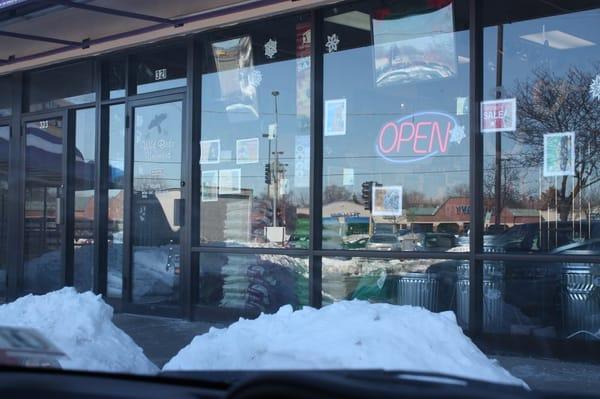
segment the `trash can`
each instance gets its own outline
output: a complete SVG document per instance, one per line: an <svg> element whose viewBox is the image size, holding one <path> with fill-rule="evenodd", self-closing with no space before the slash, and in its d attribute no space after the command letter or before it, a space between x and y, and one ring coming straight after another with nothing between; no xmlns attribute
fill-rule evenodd
<svg viewBox="0 0 600 399"><path fill-rule="evenodd" d="M583 333L575 334L579 332L587 332L596 335L599 340L600 336L598 333L600 329L600 265L572 264L562 266L562 287L561 291L562 313L564 334L568 337L573 336L582 339L594 340L595 339L592 335Z"/></svg>
<svg viewBox="0 0 600 399"><path fill-rule="evenodd" d="M501 261L487 261L484 263L483 282L483 294L484 298L483 303L483 327L486 332L498 332L502 330L504 317L504 294L505 290L504 279L505 270L504 265ZM468 262L460 264L457 268L456 299L456 312L459 323L462 327L467 327L469 319L469 289L470 285L469 274L470 267Z"/></svg>
<svg viewBox="0 0 600 399"><path fill-rule="evenodd" d="M439 278L437 274L431 273L407 273L398 280L397 302L401 305L409 305L423 307L435 313L438 309L439 283Z"/></svg>

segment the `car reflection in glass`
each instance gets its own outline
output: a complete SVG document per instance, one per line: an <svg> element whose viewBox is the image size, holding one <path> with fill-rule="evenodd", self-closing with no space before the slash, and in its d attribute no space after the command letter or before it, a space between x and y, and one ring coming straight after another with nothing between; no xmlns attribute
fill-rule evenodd
<svg viewBox="0 0 600 399"><path fill-rule="evenodd" d="M398 239L397 235L393 234L386 234L375 234L370 237L366 245L366 248L372 250L386 251L401 250L401 243Z"/></svg>

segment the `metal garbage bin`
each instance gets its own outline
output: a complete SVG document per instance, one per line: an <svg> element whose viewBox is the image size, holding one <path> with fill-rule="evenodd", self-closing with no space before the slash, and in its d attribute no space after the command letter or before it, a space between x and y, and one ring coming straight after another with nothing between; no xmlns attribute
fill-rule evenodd
<svg viewBox="0 0 600 399"><path fill-rule="evenodd" d="M409 305L423 307L435 313L438 309L439 283L439 276L434 273L407 273L398 280L397 302L401 305Z"/></svg>
<svg viewBox="0 0 600 399"><path fill-rule="evenodd" d="M600 328L600 265L584 264L567 264L562 267L562 287L561 291L562 313L564 334L568 337L576 334L576 337L582 339L595 339L592 335L583 333L577 334L579 332L588 332L595 335L600 339L598 335Z"/></svg>
<svg viewBox="0 0 600 399"><path fill-rule="evenodd" d="M486 332L498 332L502 330L504 317L504 294L505 290L504 279L505 270L503 262L499 261L487 261L484 263L483 282L483 294L484 298L483 305L483 327ZM467 327L469 319L469 289L470 285L469 274L470 267L468 262L459 264L457 268L456 297L456 313L459 324L463 327Z"/></svg>

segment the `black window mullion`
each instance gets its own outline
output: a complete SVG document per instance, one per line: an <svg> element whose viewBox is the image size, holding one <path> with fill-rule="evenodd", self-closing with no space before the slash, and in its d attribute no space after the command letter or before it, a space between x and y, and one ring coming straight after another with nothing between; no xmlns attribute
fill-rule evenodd
<svg viewBox="0 0 600 399"><path fill-rule="evenodd" d="M483 139L480 129L480 103L483 98L483 40L482 5L479 0L469 0L470 73L469 86L470 109L469 114L470 147L469 151L470 159L470 200L471 204L470 223L470 245L469 260L470 264L469 275L469 312L468 329L472 335L477 335L482 332L483 324L483 261L476 256L483 251Z"/></svg>
<svg viewBox="0 0 600 399"><path fill-rule="evenodd" d="M324 86L323 75L323 20L321 11L313 11L311 15L312 24L311 31L311 111L310 180L310 235L309 248L310 252L309 261L309 304L317 308L322 306L322 259L315 255L315 250L322 249L322 189L323 169L323 90Z"/></svg>
<svg viewBox="0 0 600 399"><path fill-rule="evenodd" d="M8 301L16 299L23 290L23 262L24 242L23 238L24 224L24 203L23 199L24 191L24 171L23 128L21 121L23 98L23 73L16 73L11 76L12 94L12 114L9 149L10 153L9 162L9 187L12 194L8 199L9 214L8 219L8 248L12 249L12 256L8 256L7 273L7 290L6 297Z"/></svg>
<svg viewBox="0 0 600 399"><path fill-rule="evenodd" d="M95 166L94 225L94 254L92 288L93 292L107 296L107 275L108 271L107 262L108 257L107 254L108 249L107 240L108 206L108 173L110 166L108 160L109 130L108 106L102 106L102 91L106 83L102 78L101 64L98 60L96 64L96 118L95 157L96 161Z"/></svg>

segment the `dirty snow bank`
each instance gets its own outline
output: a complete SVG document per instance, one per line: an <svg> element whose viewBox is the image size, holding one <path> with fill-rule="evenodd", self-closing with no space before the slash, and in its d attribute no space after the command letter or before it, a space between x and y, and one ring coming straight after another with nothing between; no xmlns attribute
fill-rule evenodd
<svg viewBox="0 0 600 399"><path fill-rule="evenodd" d="M284 306L274 315L263 314L256 320L241 320L224 329L211 328L208 333L198 336L165 365L163 370L202 370L315 369L374 368L436 372L501 383L527 386L524 382L513 376L493 360L489 359L463 334L452 312L433 313L422 308L384 304L373 304L362 301L341 301L318 310L308 307L294 312L290 306Z"/></svg>
<svg viewBox="0 0 600 399"><path fill-rule="evenodd" d="M71 286L45 295L28 295L8 304L0 305L0 325L35 328L56 346L68 355L69 359L60 359L63 368L69 369L135 373L155 373L159 370L143 353L142 349L125 333L112 323L113 309L98 296L90 292L79 294Z"/></svg>

